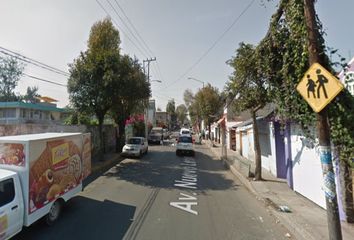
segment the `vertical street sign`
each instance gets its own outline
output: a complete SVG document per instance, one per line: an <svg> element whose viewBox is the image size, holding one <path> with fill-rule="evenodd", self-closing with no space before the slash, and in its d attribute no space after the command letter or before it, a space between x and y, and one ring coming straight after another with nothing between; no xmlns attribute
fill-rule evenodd
<svg viewBox="0 0 354 240"><path fill-rule="evenodd" d="M307 102L316 113L320 112L325 106L331 102L344 87L341 82L318 63L314 63L308 70L296 88L297 90Z"/></svg>

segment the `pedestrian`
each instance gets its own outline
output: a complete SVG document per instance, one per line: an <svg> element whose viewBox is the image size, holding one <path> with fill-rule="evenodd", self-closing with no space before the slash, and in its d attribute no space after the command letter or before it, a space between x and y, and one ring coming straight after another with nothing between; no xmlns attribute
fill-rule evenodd
<svg viewBox="0 0 354 240"><path fill-rule="evenodd" d="M308 98L310 98L310 92L312 92L313 96L313 98L316 98L315 91L316 84L315 84L314 80L311 79L309 73L307 76L308 81L306 85L307 86L307 90Z"/></svg>
<svg viewBox="0 0 354 240"><path fill-rule="evenodd" d="M322 74L321 75L321 70L319 69L316 70L317 78L318 80L315 82L318 83L317 92L317 98L320 98L320 89L322 89L325 97L326 99L328 98L325 86L325 83L328 83L328 79Z"/></svg>

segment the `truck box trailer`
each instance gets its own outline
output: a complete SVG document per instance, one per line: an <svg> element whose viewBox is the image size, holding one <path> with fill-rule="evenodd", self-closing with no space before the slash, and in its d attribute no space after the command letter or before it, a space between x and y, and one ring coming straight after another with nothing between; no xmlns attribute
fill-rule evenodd
<svg viewBox="0 0 354 240"><path fill-rule="evenodd" d="M46 223L50 224L54 223L60 215L62 205L82 190L82 180L90 174L91 168L91 137L89 133L44 133L42 134L34 134L0 137L0 240L8 239L20 231L23 226L29 226L36 221L45 216Z"/></svg>

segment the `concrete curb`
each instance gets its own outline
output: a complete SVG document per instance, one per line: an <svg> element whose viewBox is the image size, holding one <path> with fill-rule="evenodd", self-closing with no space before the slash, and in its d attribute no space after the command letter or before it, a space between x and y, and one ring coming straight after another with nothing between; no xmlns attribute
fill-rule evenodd
<svg viewBox="0 0 354 240"><path fill-rule="evenodd" d="M91 170L91 174L96 173L108 167L109 166L115 164L113 163L118 163L124 159L119 155L121 154L116 154L111 158L102 162L97 163L92 165Z"/></svg>

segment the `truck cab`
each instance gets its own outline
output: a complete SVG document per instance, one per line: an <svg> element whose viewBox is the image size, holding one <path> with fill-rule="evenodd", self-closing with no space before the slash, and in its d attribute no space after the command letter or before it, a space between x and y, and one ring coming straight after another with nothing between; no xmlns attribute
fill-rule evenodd
<svg viewBox="0 0 354 240"><path fill-rule="evenodd" d="M22 193L20 181L18 176L16 172L11 171L3 169L0 169L0 239L8 239L16 234L21 231L23 225L24 217L24 199Z"/></svg>

